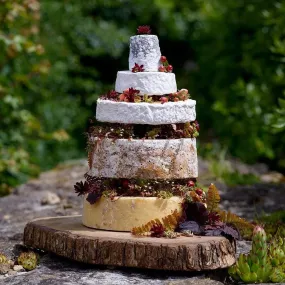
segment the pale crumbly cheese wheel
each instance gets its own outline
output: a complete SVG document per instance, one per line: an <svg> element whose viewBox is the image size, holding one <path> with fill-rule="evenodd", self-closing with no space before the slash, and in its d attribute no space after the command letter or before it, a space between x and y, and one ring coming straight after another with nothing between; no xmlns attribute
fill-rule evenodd
<svg viewBox="0 0 285 285"><path fill-rule="evenodd" d="M178 179L189 178L198 176L198 167L196 143L196 138L168 139L136 139L132 140L124 139L114 139L105 138L101 140L94 140L94 143L93 148L90 152L91 158L91 167L88 173L90 176L113 178L131 178L154 179Z"/></svg>
<svg viewBox="0 0 285 285"><path fill-rule="evenodd" d="M129 64L129 70L131 71L135 64L135 63L139 65L143 65L144 71L157 71L160 64L160 60L161 54L158 37L155 35L136 35L131 37L130 36L130 41Z"/></svg>
<svg viewBox="0 0 285 285"><path fill-rule="evenodd" d="M116 80L115 85L115 91L121 93L125 90L129 88L133 88L140 91L139 95L162 95L177 92L177 87L175 75L174 73L158 72L139 72L135 73L130 71L118 71Z"/></svg>
<svg viewBox="0 0 285 285"><path fill-rule="evenodd" d="M132 124L141 124L156 125L169 124L184 123L194 121L196 118L196 112L195 108L196 102L197 101L189 99L184 101L172 102L168 102L163 104L159 103L150 103L142 102L138 103L120 102L107 100L97 99L96 116L96 120L103 122L115 123Z"/></svg>
<svg viewBox="0 0 285 285"><path fill-rule="evenodd" d="M141 226L156 218L161 219L171 214L176 210L181 214L182 212L182 198L177 196L165 199L154 197L124 197L116 198L113 201L108 198L102 197L92 206L84 197L82 222L87 227L106 230L119 231L131 231L132 228Z"/></svg>

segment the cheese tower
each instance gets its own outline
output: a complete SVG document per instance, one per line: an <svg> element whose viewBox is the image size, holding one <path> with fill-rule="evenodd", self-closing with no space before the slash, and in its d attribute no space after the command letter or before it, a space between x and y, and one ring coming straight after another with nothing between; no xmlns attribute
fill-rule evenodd
<svg viewBox="0 0 285 285"><path fill-rule="evenodd" d="M195 100L187 99L189 95L186 89L177 90L176 79L169 62L161 54L158 37L150 34L147 26L138 27L146 33L130 37L129 70L125 71L118 71L114 90L97 100L96 119L100 126L96 125L93 130L88 136L88 152L89 170L85 176L87 181L77 186L78 193L84 195L83 204L83 223L86 227L116 231L131 231L132 228L140 226L154 219L160 219L170 214L174 211L182 212L181 197L180 193L189 180L198 177L198 169L196 145L196 138L198 125L196 121Z"/></svg>

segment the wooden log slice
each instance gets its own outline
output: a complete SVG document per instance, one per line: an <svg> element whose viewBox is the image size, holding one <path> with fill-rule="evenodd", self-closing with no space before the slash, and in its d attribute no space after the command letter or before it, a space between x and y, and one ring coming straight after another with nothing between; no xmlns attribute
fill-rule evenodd
<svg viewBox="0 0 285 285"><path fill-rule="evenodd" d="M179 237L175 239L144 237L136 237L130 234L132 233L97 230L87 228L81 224L81 216L66 216L62 217L54 217L37 219L28 223L25 228L24 233L24 244L27 246L40 249L51 252L64 257L84 263L153 269L185 271L198 271L229 267L235 262L235 243L223 237Z"/></svg>

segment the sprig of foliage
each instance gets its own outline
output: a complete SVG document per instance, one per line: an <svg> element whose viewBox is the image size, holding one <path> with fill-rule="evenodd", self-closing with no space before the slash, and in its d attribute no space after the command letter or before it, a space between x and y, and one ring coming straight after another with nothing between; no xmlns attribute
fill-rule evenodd
<svg viewBox="0 0 285 285"><path fill-rule="evenodd" d="M167 124L158 126L148 125L141 125L119 124L112 124L108 123L102 124L96 124L96 126L90 127L87 136L89 146L88 151L92 151L97 142L95 141L106 138L119 139L158 139L191 138L195 138L199 136L199 131L198 121L193 122L182 123L176 124Z"/></svg>
<svg viewBox="0 0 285 285"><path fill-rule="evenodd" d="M220 200L220 196L218 190L214 184L211 184L208 190L206 197L207 208L209 212L216 212L218 209Z"/></svg>
<svg viewBox="0 0 285 285"><path fill-rule="evenodd" d="M180 222L181 217L180 213L176 210L174 210L172 214L167 215L167 216L162 218L162 220L158 219L154 219L143 225L139 227L134 227L131 231L133 235L147 235L151 234L151 230L155 230L153 229L156 228L167 230L172 230L172 231L177 227L179 220Z"/></svg>
<svg viewBox="0 0 285 285"><path fill-rule="evenodd" d="M99 194L98 199L102 196L112 199L117 196L128 196L151 197L156 197L164 199L167 199L173 196L188 197L189 192L197 192L204 197L204 191L202 194L200 188L194 184L194 186L189 186L189 179L178 179L174 180L156 179L134 179L118 178L108 178L98 177L92 176L87 173L85 175L86 182L81 181L76 183L74 186L75 193L79 195L85 195L92 192Z"/></svg>
<svg viewBox="0 0 285 285"><path fill-rule="evenodd" d="M253 228L254 230L254 225L246 220L229 211L218 210L218 212L220 216L220 220L228 224L231 224L235 226L239 231L244 239L250 240L252 236Z"/></svg>

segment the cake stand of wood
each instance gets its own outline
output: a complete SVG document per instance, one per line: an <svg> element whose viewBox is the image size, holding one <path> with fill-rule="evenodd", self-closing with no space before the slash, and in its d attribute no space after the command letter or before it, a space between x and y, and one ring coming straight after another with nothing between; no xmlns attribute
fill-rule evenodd
<svg viewBox="0 0 285 285"><path fill-rule="evenodd" d="M235 243L223 237L179 237L175 239L144 237L136 237L126 232L117 232L92 229L83 226L81 222L81 216L66 216L62 217L52 217L33 220L26 225L24 232L24 244L29 247L36 248L51 252L70 259L91 264L95 264L128 267L166 270L189 271L198 271L229 267L235 262Z"/></svg>

